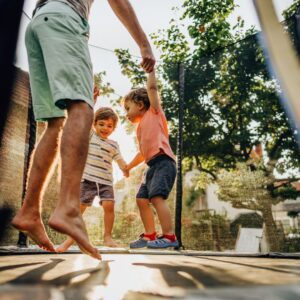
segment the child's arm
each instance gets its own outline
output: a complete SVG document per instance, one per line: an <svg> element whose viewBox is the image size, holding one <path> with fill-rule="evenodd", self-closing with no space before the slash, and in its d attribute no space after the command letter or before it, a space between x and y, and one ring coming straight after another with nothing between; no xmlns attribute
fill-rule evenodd
<svg viewBox="0 0 300 300"><path fill-rule="evenodd" d="M138 152L134 158L132 160L127 166L127 170L130 171L130 170L138 165L144 161L144 158L140 152Z"/></svg>
<svg viewBox="0 0 300 300"><path fill-rule="evenodd" d="M128 171L126 162L121 158L122 159L119 159L116 161L119 167L123 172L123 174L125 177L129 177L129 171Z"/></svg>
<svg viewBox="0 0 300 300"><path fill-rule="evenodd" d="M161 109L160 98L158 91L156 79L155 72L154 70L148 74L147 85L147 91L151 107L157 110Z"/></svg>
<svg viewBox="0 0 300 300"><path fill-rule="evenodd" d="M125 169L126 169L127 165L125 161L121 158L122 159L119 159L116 161L119 167L122 171Z"/></svg>

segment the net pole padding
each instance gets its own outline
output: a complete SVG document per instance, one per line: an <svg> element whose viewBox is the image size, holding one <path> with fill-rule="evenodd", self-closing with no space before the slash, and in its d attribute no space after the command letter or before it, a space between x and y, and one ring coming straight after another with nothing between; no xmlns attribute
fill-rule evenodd
<svg viewBox="0 0 300 300"><path fill-rule="evenodd" d="M1 146L2 138L4 130L10 105L10 99L15 73L15 69L13 65L13 62L15 58L15 53L19 28L24 0L0 0L0 34L1 38L0 49L0 118L0 148Z"/></svg>
<svg viewBox="0 0 300 300"><path fill-rule="evenodd" d="M272 1L273 0L252 0L256 9L262 30L262 41L267 57L268 66L275 75L278 80L283 91L283 95L281 97L281 102L289 118L291 126L295 129L298 145L300 145L300 135L299 131L300 127L300 102L299 98L300 92L300 66L297 54L287 34L284 33L283 27L278 20L276 14Z"/></svg>
<svg viewBox="0 0 300 300"><path fill-rule="evenodd" d="M22 190L22 194L21 205L23 205L24 198L26 193L28 177L30 166L30 161L32 154L33 153L36 141L36 122L34 118L33 108L32 103L32 99L31 92L29 92L28 106L27 115L26 134L25 139L25 143L29 147L25 147L24 158L23 184ZM27 235L20 231L17 243L17 246L21 248L27 248L28 246L28 240Z"/></svg>

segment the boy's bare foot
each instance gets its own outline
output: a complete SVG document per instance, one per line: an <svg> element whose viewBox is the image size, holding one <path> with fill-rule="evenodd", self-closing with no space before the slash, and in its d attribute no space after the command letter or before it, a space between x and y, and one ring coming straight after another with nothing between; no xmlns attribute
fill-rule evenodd
<svg viewBox="0 0 300 300"><path fill-rule="evenodd" d="M74 240L70 238L69 238L66 240L60 245L56 248L56 252L61 253L65 252L74 242Z"/></svg>
<svg viewBox="0 0 300 300"><path fill-rule="evenodd" d="M89 241L88 237L83 220L79 212L75 214L70 214L64 213L62 210L58 211L57 208L52 215L48 222L49 226L57 231L67 235L73 239L78 245L82 252L86 253L94 258L101 260L101 256L97 249L93 247Z"/></svg>
<svg viewBox="0 0 300 300"><path fill-rule="evenodd" d="M111 238L111 236L107 237L104 237L104 246L109 247L118 247L118 246L115 241Z"/></svg>
<svg viewBox="0 0 300 300"><path fill-rule="evenodd" d="M31 213L32 212L27 213L21 209L18 214L14 217L11 223L16 229L24 233L30 237L39 247L47 251L54 252L55 252L55 249L53 244L50 240L45 230L45 228L39 214Z"/></svg>

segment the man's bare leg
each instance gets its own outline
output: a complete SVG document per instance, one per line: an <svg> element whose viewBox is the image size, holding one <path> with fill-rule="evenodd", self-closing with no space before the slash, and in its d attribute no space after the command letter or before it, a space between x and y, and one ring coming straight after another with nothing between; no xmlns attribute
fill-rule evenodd
<svg viewBox="0 0 300 300"><path fill-rule="evenodd" d="M93 110L84 101L71 101L68 105L68 117L63 132L61 143L61 167L62 171L61 178L61 188L58 203L49 221L49 226L60 232L68 235L75 240L82 251L98 259L102 259L97 249L92 246L89 240L85 226L80 211L80 183L84 168L88 152L89 134L93 119Z"/></svg>
<svg viewBox="0 0 300 300"><path fill-rule="evenodd" d="M116 242L112 239L112 231L115 217L114 208L114 201L112 200L104 200L103 202L102 200L102 205L104 212L104 246L111 247L117 247L117 246Z"/></svg>
<svg viewBox="0 0 300 300"><path fill-rule="evenodd" d="M48 121L47 127L44 132L31 158L31 166L29 172L27 188L26 193L22 207L12 221L12 225L19 230L24 232L35 242L42 248L49 251L55 251L53 244L49 239L44 227L41 217L41 208L43 193L47 185L47 180L58 150L60 134L64 122L64 118L55 118Z"/></svg>
<svg viewBox="0 0 300 300"><path fill-rule="evenodd" d="M68 237L65 241L56 248L56 252L61 253L62 253L68 250L68 249L74 242L74 240L70 237ZM86 205L82 205L81 203L80 208L80 213L83 214L87 207Z"/></svg>

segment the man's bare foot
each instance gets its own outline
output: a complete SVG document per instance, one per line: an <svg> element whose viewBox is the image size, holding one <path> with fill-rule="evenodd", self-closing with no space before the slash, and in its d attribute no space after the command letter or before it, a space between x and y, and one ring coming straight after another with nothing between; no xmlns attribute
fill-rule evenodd
<svg viewBox="0 0 300 300"><path fill-rule="evenodd" d="M60 245L56 248L56 252L61 253L65 252L74 242L74 240L70 238L67 239Z"/></svg>
<svg viewBox="0 0 300 300"><path fill-rule="evenodd" d="M50 240L45 230L44 224L43 223L39 215L40 214L34 214L30 212L28 213L24 211L21 209L18 214L14 217L11 223L16 229L24 233L30 237L39 247L47 251L54 252L55 252L55 249L53 244Z"/></svg>
<svg viewBox="0 0 300 300"><path fill-rule="evenodd" d="M118 247L118 246L115 241L110 237L112 236L106 236L108 237L104 237L104 246L109 247Z"/></svg>
<svg viewBox="0 0 300 300"><path fill-rule="evenodd" d="M69 214L65 213L61 210L55 210L48 222L49 226L55 230L62 233L67 235L73 239L78 245L82 252L86 253L94 258L101 260L101 256L97 249L93 247L89 241L88 237L82 217L79 212L75 214Z"/></svg>

